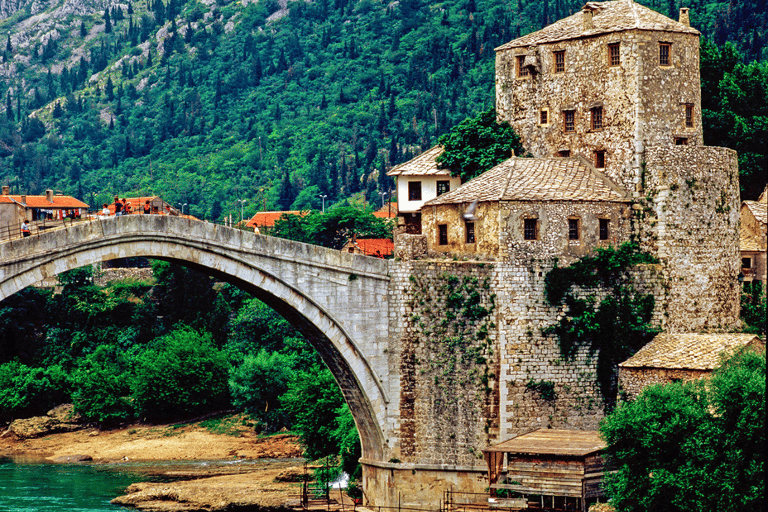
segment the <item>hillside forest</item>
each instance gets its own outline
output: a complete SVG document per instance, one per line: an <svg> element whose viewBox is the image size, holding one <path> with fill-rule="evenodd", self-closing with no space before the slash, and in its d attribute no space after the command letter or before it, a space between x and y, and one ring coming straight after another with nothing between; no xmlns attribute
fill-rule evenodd
<svg viewBox="0 0 768 512"><path fill-rule="evenodd" d="M447 2L356 0L205 2L194 0L141 0L122 3L76 0L78 15L22 1L14 13L5 3L0 28L0 180L16 193L38 194L48 188L78 197L93 206L109 202L114 195L160 195L172 204L186 203L192 216L215 221L240 214L239 201L245 199L245 217L261 210L320 209L323 194L327 205L353 197L379 206L382 193L392 193L393 184L384 171L435 144L438 137L463 120L491 109L494 104L494 47L580 10L582 0L460 0ZM676 19L680 6L690 6L692 24L702 32L702 94L705 144L732 147L739 152L742 198L754 200L765 185L768 144L768 65L766 4L762 1L642 0L643 4Z"/></svg>

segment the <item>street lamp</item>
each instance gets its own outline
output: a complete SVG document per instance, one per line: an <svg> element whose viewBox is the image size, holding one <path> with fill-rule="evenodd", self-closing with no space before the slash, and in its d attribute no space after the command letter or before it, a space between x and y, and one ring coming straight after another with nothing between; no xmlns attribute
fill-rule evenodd
<svg viewBox="0 0 768 512"><path fill-rule="evenodd" d="M325 198L328 196L324 194L322 194L318 196L322 198L322 212L324 215L324 211L325 207L324 205L325 203Z"/></svg>
<svg viewBox="0 0 768 512"><path fill-rule="evenodd" d="M389 195L387 191L383 191L385 192L381 192L377 193L381 196L382 196L382 209L385 205L385 196Z"/></svg>
<svg viewBox="0 0 768 512"><path fill-rule="evenodd" d="M241 202L240 203L241 205L241 224L243 220L243 207L245 202L247 202L247 199L240 199L235 201Z"/></svg>
<svg viewBox="0 0 768 512"><path fill-rule="evenodd" d="M180 205L181 209L181 213L183 216L184 212L184 206L185 206L189 203L176 203Z"/></svg>

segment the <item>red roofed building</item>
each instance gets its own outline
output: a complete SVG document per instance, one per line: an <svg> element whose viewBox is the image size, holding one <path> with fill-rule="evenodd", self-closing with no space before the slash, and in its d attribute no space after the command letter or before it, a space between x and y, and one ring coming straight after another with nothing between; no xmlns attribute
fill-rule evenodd
<svg viewBox="0 0 768 512"><path fill-rule="evenodd" d="M392 239L358 239L352 238L342 249L342 251L351 253L384 258L392 255L394 250L394 243Z"/></svg>
<svg viewBox="0 0 768 512"><path fill-rule="evenodd" d="M35 195L11 195L8 187L4 185L0 199L0 228L13 227L18 226L24 220L30 221L47 220L59 220L66 217L78 218L87 211L88 205L72 196L54 195L53 190L47 190L45 196Z"/></svg>
<svg viewBox="0 0 768 512"><path fill-rule="evenodd" d="M274 227L276 221L281 218L282 215L296 215L303 217L309 214L309 211L265 211L256 213L246 224L246 227L254 230L263 233L270 230Z"/></svg>
<svg viewBox="0 0 768 512"><path fill-rule="evenodd" d="M398 212L398 202L391 202L385 204L382 208L374 212L373 215L378 218L390 219L390 218L394 219L397 218Z"/></svg>

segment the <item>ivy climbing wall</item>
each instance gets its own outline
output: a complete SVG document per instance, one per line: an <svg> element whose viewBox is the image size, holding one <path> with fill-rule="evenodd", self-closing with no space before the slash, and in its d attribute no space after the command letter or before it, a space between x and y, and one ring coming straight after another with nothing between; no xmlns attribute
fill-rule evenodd
<svg viewBox="0 0 768 512"><path fill-rule="evenodd" d="M496 439L498 408L498 351L495 347L496 331L496 300L493 283L493 265L479 262L419 261L408 265L410 272L401 275L403 289L406 295L400 320L403 326L398 362L400 377L400 458L405 461L430 459L431 463L472 466L482 464L482 449L492 439Z"/></svg>

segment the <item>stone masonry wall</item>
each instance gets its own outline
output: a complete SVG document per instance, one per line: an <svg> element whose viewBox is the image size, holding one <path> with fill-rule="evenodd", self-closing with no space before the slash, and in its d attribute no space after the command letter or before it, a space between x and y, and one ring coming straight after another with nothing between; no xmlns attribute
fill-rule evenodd
<svg viewBox="0 0 768 512"><path fill-rule="evenodd" d="M564 313L564 308L549 306L544 297L544 278L553 265L554 260L504 261L455 261L447 258L397 262L392 271L394 296L390 324L398 327L399 342L392 341L390 357L391 372L400 374L398 389L400 404L390 435L399 440L390 453L393 458L409 463L482 466L479 450L496 443L537 428L596 429L604 413L603 401L595 375L596 363L585 346L571 359L562 358L556 337L543 335L543 330L557 322ZM653 293L658 299L652 322L660 327L665 320L663 308L666 290L659 265L642 265L631 270L633 284L639 293ZM476 305L488 311L488 316L459 314L474 292Z"/></svg>
<svg viewBox="0 0 768 512"><path fill-rule="evenodd" d="M657 256L661 261L668 286L665 308L667 316L666 329L672 332L696 332L702 330L729 329L739 324L739 284L737 278L740 269L739 236L738 232L739 208L738 166L736 152L726 148L681 146L647 147L645 155L644 182L645 198L635 206L636 231L642 248Z"/></svg>
<svg viewBox="0 0 768 512"><path fill-rule="evenodd" d="M536 47L519 47L498 51L496 58L496 107L500 121L508 121L520 136L524 147L535 157L555 156L562 151L570 151L572 155L580 153L592 161L595 150L605 150L605 174L631 192L636 190L638 169L633 163L636 140L650 145L672 145L676 136L688 139L688 144L702 145L698 47L699 41L697 35L659 31L629 30L596 36L543 44ZM517 77L516 56L535 53L539 63L539 70L531 76ZM671 43L671 66L659 66L659 42ZM617 66L609 65L609 44L619 43L621 63ZM603 127L594 129L591 122L591 110L595 107L603 107ZM563 111L574 111L575 130L571 133L564 132ZM555 51L564 51L565 71L555 73L554 56ZM693 127L685 125L685 105L693 105ZM546 122L542 123L542 111L546 111Z"/></svg>
<svg viewBox="0 0 768 512"><path fill-rule="evenodd" d="M709 376L712 370L678 369L638 368L619 368L619 384L622 394L622 398L629 400L633 400L647 387L654 384L666 384L678 381L688 381L697 380Z"/></svg>
<svg viewBox="0 0 768 512"><path fill-rule="evenodd" d="M454 465L469 467L483 466L481 449L496 441L498 428L498 351L496 347L496 315L492 264L443 260L423 260L400 263L392 274L394 290L402 290L396 299L392 321L399 327L399 342L389 356L392 373L400 374L397 436L398 444L391 452L394 459L407 463Z"/></svg>

